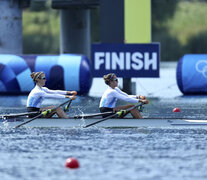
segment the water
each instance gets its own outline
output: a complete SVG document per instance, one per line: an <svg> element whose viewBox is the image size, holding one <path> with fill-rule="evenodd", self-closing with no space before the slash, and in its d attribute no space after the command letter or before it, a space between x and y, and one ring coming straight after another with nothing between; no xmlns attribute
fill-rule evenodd
<svg viewBox="0 0 207 180"><path fill-rule="evenodd" d="M186 180L198 180L207 178L207 130L201 129L151 128L108 129L92 127L87 129L79 128L22 128L14 130L5 128L0 130L0 177L4 180L28 180L32 179L41 180L96 180L116 179L123 180L163 180L167 179ZM150 104L145 107L143 114L146 117L188 117L193 118L206 119L207 99L205 96L180 96L180 92L176 86L170 86L175 82L174 75L174 69L164 70L173 73L167 75L168 82L161 71L161 80L167 83L162 83L152 79L151 86L142 80L135 80L143 85L141 89L140 85L137 89L142 94L149 96ZM72 102L70 113L72 115L91 112L92 113L98 112L98 106L100 97L79 97L77 100ZM26 96L0 96L0 113L25 112ZM69 157L73 157L77 158L80 164L80 168L72 170L65 168L65 160ZM100 96L95 92L105 90L100 85L96 88L92 87L90 94ZM58 105L63 101L46 100L43 105ZM172 109L179 106L181 113L173 113ZM156 82L159 87L155 86ZM95 81L103 81L96 79Z"/></svg>
<svg viewBox="0 0 207 180"><path fill-rule="evenodd" d="M26 179L24 180L33 179L58 179L62 180L67 179L98 179L102 180L107 179L161 179L206 179L207 174L206 170L207 166L207 154L206 150L207 144L207 131L203 130L183 129L185 130L163 129L101 129L92 128L88 129L24 129L13 131L1 132L1 141L0 156L1 154L0 169L1 179L7 180L8 179ZM69 170L64 167L65 160L69 157L75 157L79 160L80 168L76 170Z"/></svg>

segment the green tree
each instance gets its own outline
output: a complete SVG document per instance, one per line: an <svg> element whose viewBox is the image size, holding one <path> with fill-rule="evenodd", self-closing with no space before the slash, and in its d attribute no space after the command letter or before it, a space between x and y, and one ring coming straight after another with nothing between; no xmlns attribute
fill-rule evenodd
<svg viewBox="0 0 207 180"><path fill-rule="evenodd" d="M23 12L23 50L25 54L55 54L59 53L59 32L60 34L59 25L59 12L56 10L51 9L51 5L48 1L44 2L35 2L35 1L31 3L31 7Z"/></svg>

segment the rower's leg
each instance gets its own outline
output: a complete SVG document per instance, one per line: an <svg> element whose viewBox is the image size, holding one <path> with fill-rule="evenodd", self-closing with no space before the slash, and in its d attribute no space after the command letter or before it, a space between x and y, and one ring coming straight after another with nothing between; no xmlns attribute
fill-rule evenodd
<svg viewBox="0 0 207 180"><path fill-rule="evenodd" d="M118 106L114 108L115 113L116 112L121 110L125 110L134 106L135 105L124 105L122 106Z"/></svg>
<svg viewBox="0 0 207 180"><path fill-rule="evenodd" d="M138 110L139 109L134 108L136 109L131 110L130 112L133 117L133 118L138 119L142 119L142 116Z"/></svg>
<svg viewBox="0 0 207 180"><path fill-rule="evenodd" d="M137 119L141 119L142 117L140 113L137 109L138 108L134 108L134 109L130 111L131 114L133 118ZM125 105L123 106L119 106L113 109L116 111L123 110L124 110L128 109L134 106L135 105ZM128 113L123 116L124 118Z"/></svg>
<svg viewBox="0 0 207 180"><path fill-rule="evenodd" d="M44 118L50 118L56 113L54 111L50 113L43 117ZM47 107L44 107L39 110L42 111L49 109L52 109L56 106L51 106Z"/></svg>
<svg viewBox="0 0 207 180"><path fill-rule="evenodd" d="M59 118L68 118L68 117L61 107L59 107L58 109L57 107L56 114L57 114Z"/></svg>
<svg viewBox="0 0 207 180"><path fill-rule="evenodd" d="M44 117L47 118L51 118L54 114L58 114L56 115L60 118L68 118L68 117L61 107L58 108L54 111L53 111L49 114ZM48 109L52 109L56 107L54 106L49 106L51 107L47 107L41 108L42 111Z"/></svg>

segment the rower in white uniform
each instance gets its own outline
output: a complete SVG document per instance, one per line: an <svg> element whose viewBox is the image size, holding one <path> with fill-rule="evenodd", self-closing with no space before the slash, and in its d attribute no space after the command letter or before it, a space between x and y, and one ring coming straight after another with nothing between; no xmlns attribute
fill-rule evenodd
<svg viewBox="0 0 207 180"><path fill-rule="evenodd" d="M148 104L149 102L146 98L145 96L139 95L129 95L118 88L118 81L117 76L113 73L111 73L106 75L105 74L104 79L105 83L108 85L108 89L106 90L102 96L100 103L99 108L102 113L107 112L116 112L120 110L125 110L129 108L134 106L133 104L120 106L116 107L116 103L118 99L121 100L132 103L144 102L142 103ZM130 112L134 119L135 118L142 118L142 117L139 111L135 108L134 109L130 111ZM108 115L106 115L102 117L106 117ZM125 113L124 117L126 115Z"/></svg>
<svg viewBox="0 0 207 180"><path fill-rule="evenodd" d="M51 90L45 87L46 78L44 72L33 72L32 74L31 72L31 77L36 84L36 85L32 90L29 95L27 101L27 110L28 112L32 112L36 111L40 113L42 111L46 109L51 109L55 107L53 106L41 108L41 105L44 99L47 98L54 98L58 99L69 98L72 100L75 100L76 98L77 92L75 91L69 91L55 90ZM63 110L61 106L54 111L46 116L48 118L52 117L55 114L57 114L59 118L67 118L67 116L65 112ZM32 117L38 115L38 113L35 115L29 116Z"/></svg>

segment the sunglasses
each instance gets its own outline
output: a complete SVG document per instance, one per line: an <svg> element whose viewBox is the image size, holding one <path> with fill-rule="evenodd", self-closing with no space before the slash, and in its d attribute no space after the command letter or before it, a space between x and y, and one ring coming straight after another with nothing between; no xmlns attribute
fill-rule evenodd
<svg viewBox="0 0 207 180"><path fill-rule="evenodd" d="M116 78L111 81L115 81L118 82L118 79Z"/></svg>
<svg viewBox="0 0 207 180"><path fill-rule="evenodd" d="M39 77L39 79L41 79L45 80L46 79L45 75L44 77Z"/></svg>

